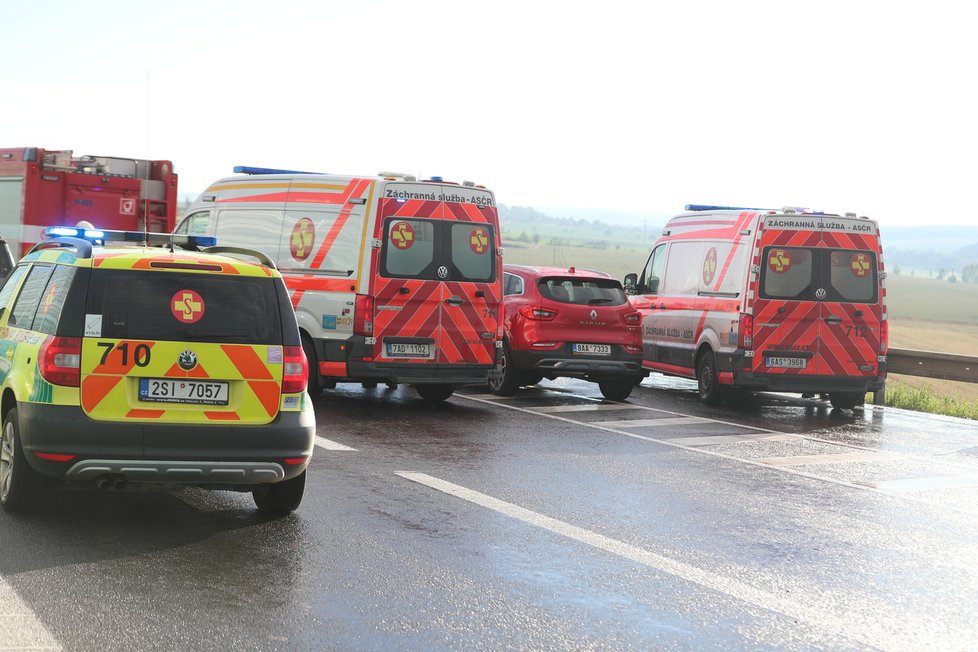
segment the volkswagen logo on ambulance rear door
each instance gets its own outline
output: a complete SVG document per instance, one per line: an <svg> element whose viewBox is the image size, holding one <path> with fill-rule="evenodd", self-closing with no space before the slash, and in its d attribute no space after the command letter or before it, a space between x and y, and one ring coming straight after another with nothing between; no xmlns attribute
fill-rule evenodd
<svg viewBox="0 0 978 652"><path fill-rule="evenodd" d="M825 299L827 295L826 289L822 288L818 288L815 292L815 298L820 301Z"/></svg>
<svg viewBox="0 0 978 652"><path fill-rule="evenodd" d="M446 266L439 266L437 269L437 274L439 278L443 279L447 278L448 274L448 270Z"/></svg>

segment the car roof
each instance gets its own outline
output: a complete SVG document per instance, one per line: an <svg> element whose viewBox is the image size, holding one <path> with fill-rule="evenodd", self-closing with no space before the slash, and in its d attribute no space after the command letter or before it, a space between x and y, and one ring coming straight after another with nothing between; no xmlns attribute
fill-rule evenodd
<svg viewBox="0 0 978 652"><path fill-rule="evenodd" d="M24 257L22 261L50 262L105 269L129 269L163 271L194 271L195 266L208 264L220 265L221 269L207 269L211 272L220 272L237 276L278 277L279 273L272 267L217 253L212 253L157 246L97 246L92 246L90 256L81 255L71 248L57 247L36 250Z"/></svg>
<svg viewBox="0 0 978 652"><path fill-rule="evenodd" d="M512 264L504 264L504 272L521 273L538 277L545 276L554 276L609 279L614 278L609 274L602 271L576 268L577 267L566 267L536 266Z"/></svg>

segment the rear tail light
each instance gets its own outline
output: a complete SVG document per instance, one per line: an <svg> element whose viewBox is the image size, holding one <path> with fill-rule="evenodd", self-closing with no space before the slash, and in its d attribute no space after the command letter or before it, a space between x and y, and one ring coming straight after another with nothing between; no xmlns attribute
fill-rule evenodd
<svg viewBox="0 0 978 652"><path fill-rule="evenodd" d="M38 358L38 365L41 376L48 382L54 385L76 387L80 386L80 372L81 338L69 337L48 337L41 346Z"/></svg>
<svg viewBox="0 0 978 652"><path fill-rule="evenodd" d="M525 317L532 320L545 321L552 321L557 314L556 311L544 309L539 307L529 306L522 306L518 311Z"/></svg>
<svg viewBox="0 0 978 652"><path fill-rule="evenodd" d="M634 354L638 354L642 353L642 347L634 345L626 344L622 344L623 348L626 352Z"/></svg>
<svg viewBox="0 0 978 652"><path fill-rule="evenodd" d="M357 294L355 300L354 323L354 334L364 336L373 336L374 308L374 298L368 295Z"/></svg>
<svg viewBox="0 0 978 652"><path fill-rule="evenodd" d="M884 320L880 322L880 354L886 355L888 351L888 321Z"/></svg>
<svg viewBox="0 0 978 652"><path fill-rule="evenodd" d="M747 350L752 349L753 329L753 317L749 314L741 313L738 328L738 345L739 347Z"/></svg>
<svg viewBox="0 0 978 652"><path fill-rule="evenodd" d="M303 456L305 457L285 458L283 461L288 465L292 466L299 465L305 463L309 460L309 456Z"/></svg>
<svg viewBox="0 0 978 652"><path fill-rule="evenodd" d="M63 462L67 462L76 458L76 455L72 454L49 453L37 452L35 451L35 456L39 459L48 461Z"/></svg>
<svg viewBox="0 0 978 652"><path fill-rule="evenodd" d="M624 323L631 325L639 325L641 322L641 314L638 312L633 312L623 315Z"/></svg>
<svg viewBox="0 0 978 652"><path fill-rule="evenodd" d="M301 346L285 346L284 351L282 388L281 390L283 394L290 394L304 392L307 386L308 376L308 362Z"/></svg>

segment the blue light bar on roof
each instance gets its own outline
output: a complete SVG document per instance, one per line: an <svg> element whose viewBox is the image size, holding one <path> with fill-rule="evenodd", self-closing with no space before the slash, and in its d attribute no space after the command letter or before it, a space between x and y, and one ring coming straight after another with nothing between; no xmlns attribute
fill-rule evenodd
<svg viewBox="0 0 978 652"><path fill-rule="evenodd" d="M774 209L762 208L739 207L729 206L708 205L692 204L688 204L684 207L686 211L713 211L717 210L764 211L772 210Z"/></svg>
<svg viewBox="0 0 978 652"><path fill-rule="evenodd" d="M233 169L234 173L248 174L250 175L273 174L322 174L324 173L281 169L277 169L260 167L242 166L235 166Z"/></svg>
<svg viewBox="0 0 978 652"><path fill-rule="evenodd" d="M130 231L101 230L59 226L45 228L42 235L46 238L69 237L78 238L99 243L106 241L146 243L144 244L163 245L172 244L184 246L207 247L217 245L217 238L213 236L207 236Z"/></svg>

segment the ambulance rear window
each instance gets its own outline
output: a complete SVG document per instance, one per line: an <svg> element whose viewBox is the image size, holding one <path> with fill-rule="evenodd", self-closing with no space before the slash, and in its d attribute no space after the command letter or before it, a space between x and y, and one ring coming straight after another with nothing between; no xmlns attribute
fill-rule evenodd
<svg viewBox="0 0 978 652"><path fill-rule="evenodd" d="M107 338L222 343L283 344L281 317L274 278L240 277L227 275L129 270L97 270L92 271L86 308L86 335Z"/></svg>
<svg viewBox="0 0 978 652"><path fill-rule="evenodd" d="M837 302L874 303L878 300L878 281L876 256L872 251L795 247L765 247L763 255L760 291L761 298L792 300L820 300ZM818 290L824 290L824 297L817 296Z"/></svg>

